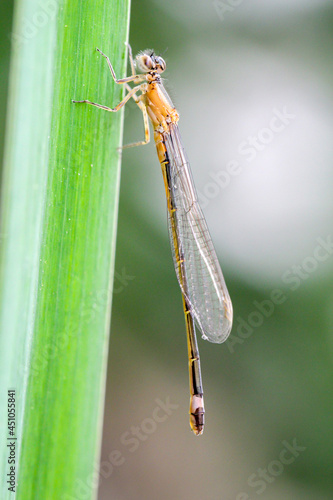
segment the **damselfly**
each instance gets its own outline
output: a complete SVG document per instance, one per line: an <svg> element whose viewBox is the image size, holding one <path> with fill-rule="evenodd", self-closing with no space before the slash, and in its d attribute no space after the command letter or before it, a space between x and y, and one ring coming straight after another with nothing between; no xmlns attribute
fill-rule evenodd
<svg viewBox="0 0 333 500"><path fill-rule="evenodd" d="M203 338L215 343L222 343L228 338L232 324L232 304L202 211L198 203L189 163L182 144L178 126L179 115L165 89L160 75L166 68L166 62L152 50L141 51L133 61L131 48L128 46L132 75L118 80L109 58L97 49L106 60L115 83L124 85L127 91L125 98L113 109L87 100L72 102L79 103L86 103L111 112L115 112L122 108L132 97L143 113L145 133L145 139L124 147L147 144L150 139L148 116L152 123L157 151L162 170L167 200L169 231L175 269L182 294L187 334L190 388L190 426L196 435L202 434L204 426L204 406L199 353L195 330L195 321L199 327ZM133 88L129 85L130 81L136 84Z"/></svg>

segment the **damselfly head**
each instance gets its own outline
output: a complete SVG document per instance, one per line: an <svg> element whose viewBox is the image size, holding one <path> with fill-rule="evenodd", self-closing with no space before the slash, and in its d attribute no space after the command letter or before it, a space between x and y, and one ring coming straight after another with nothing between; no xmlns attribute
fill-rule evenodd
<svg viewBox="0 0 333 500"><path fill-rule="evenodd" d="M145 73L152 72L162 73L166 68L166 64L164 60L161 56L156 55L153 50L147 49L144 51L139 53L136 57L136 65L139 70Z"/></svg>

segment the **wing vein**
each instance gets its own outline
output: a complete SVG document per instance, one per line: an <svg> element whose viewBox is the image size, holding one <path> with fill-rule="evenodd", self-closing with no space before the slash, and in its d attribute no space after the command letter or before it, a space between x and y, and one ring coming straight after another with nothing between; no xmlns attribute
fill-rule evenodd
<svg viewBox="0 0 333 500"><path fill-rule="evenodd" d="M182 291L188 304L191 314L200 328L203 338L216 343L224 342L230 333L232 322L232 306L230 298L202 210L199 205L192 177L190 166L181 142L178 126L171 124L169 132L163 134L169 162L167 167L169 179L171 205L176 210L171 215L169 207L168 225L175 268L178 280ZM183 261L180 268L179 261L180 257ZM177 242L173 241L176 236Z"/></svg>

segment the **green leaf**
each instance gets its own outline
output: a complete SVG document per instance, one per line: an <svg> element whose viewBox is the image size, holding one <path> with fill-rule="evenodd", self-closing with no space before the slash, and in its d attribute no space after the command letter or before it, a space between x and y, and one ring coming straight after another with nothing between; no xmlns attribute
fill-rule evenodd
<svg viewBox="0 0 333 500"><path fill-rule="evenodd" d="M17 0L15 10L15 19L12 37L13 50L11 67L10 92L2 198L1 307L0 361L1 365L1 436L3 444L8 437L7 418L7 389L16 389L16 415L15 468L18 499L61 499L94 498L97 487L112 290L120 174L120 147L122 135L122 111L112 114L86 105L72 104L71 99L87 99L114 107L122 98L122 86L114 84L104 58L96 50L96 46L109 55L117 75L126 74L126 42L128 34L129 0L104 1L100 0ZM7 482L9 448L1 446L2 498L13 498Z"/></svg>

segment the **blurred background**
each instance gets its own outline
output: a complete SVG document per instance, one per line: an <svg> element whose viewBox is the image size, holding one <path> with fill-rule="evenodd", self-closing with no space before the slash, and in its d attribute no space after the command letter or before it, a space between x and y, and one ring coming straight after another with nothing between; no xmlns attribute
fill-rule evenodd
<svg viewBox="0 0 333 500"><path fill-rule="evenodd" d="M173 266L167 229L164 188L154 144L123 152L122 176L116 265L99 499L132 500L206 499L245 500L261 497L270 500L331 500L333 483L332 325L333 231L332 227L333 79L333 4L327 0L271 0L267 2L232 0L205 2L143 0L132 4L130 40L134 52L152 47L166 59L165 84L180 114L180 126L199 196L215 245L234 306L234 325L230 340L219 346L199 339L206 407L206 426L203 436L195 438L188 425L189 398L186 341L181 297ZM0 146L2 155L9 57L12 2L1 3L0 76ZM134 103L127 105L124 144L143 138L142 116Z"/></svg>

